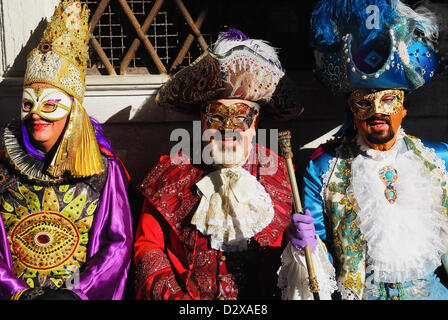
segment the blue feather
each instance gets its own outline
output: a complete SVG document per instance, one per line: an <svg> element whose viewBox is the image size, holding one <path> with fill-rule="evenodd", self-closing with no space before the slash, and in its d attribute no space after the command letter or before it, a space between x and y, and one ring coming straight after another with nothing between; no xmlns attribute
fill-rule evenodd
<svg viewBox="0 0 448 320"><path fill-rule="evenodd" d="M317 5L311 17L312 45L315 47L322 47L331 46L337 44L345 34L350 33L356 34L361 42L365 43L377 37L401 15L397 9L396 0L321 0ZM372 5L378 7L378 24L379 28L372 28L368 26L367 21L375 13L372 11L368 11L367 8Z"/></svg>

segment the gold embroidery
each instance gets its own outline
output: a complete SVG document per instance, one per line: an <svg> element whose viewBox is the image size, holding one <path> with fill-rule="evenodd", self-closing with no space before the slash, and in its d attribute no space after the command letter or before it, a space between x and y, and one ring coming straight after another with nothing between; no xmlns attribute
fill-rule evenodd
<svg viewBox="0 0 448 320"><path fill-rule="evenodd" d="M361 275L358 273L353 273L349 272L347 277L345 281L343 282L346 287L349 288L353 289L354 291L358 293L362 292L363 287L364 285L364 281L361 280Z"/></svg>
<svg viewBox="0 0 448 320"><path fill-rule="evenodd" d="M44 32L40 45L30 53L27 59L27 69L25 75L25 84L36 82L42 82L51 84L65 91L75 97L82 103L84 97L86 64L89 58L88 48L89 30L88 22L89 16L89 11L86 6L82 6L78 1L72 0L62 0L56 9ZM68 23L69 21L75 19L76 23Z"/></svg>
<svg viewBox="0 0 448 320"><path fill-rule="evenodd" d="M20 183L18 183L18 187L19 191L23 196L26 202L28 208L30 209L31 213L36 213L40 211L40 202L36 194L33 192L29 190L23 185Z"/></svg>
<svg viewBox="0 0 448 320"><path fill-rule="evenodd" d="M366 245L365 240L355 222L357 206L355 199L352 199L353 195L347 193L347 188L350 182L351 172L351 159L343 159L339 158L334 171L329 181L325 204L331 220L334 238L335 258L339 260L340 266L338 273L338 277L344 285L358 295L358 299L362 297L365 278L365 259ZM440 213L446 215L448 210L448 200L447 196L446 183L441 172L434 163L428 160L423 149L419 150L425 146L416 145L410 136L406 136L404 139L408 149L418 156L425 166L428 171L423 174L433 174L442 187L442 196L440 200L443 208Z"/></svg>
<svg viewBox="0 0 448 320"><path fill-rule="evenodd" d="M44 196L43 199L42 210L48 212L59 212L59 205L57 197L55 192L53 188L45 188Z"/></svg>
<svg viewBox="0 0 448 320"><path fill-rule="evenodd" d="M365 268L364 263L365 242L355 222L356 216L355 210L356 204L347 192L347 189L350 183L351 171L351 164L352 158L346 159L339 159L337 163L328 185L326 204L331 218L334 237L334 245L336 253L336 257L339 261L340 265L338 277L345 286L350 289L360 297L362 297L364 273Z"/></svg>
<svg viewBox="0 0 448 320"><path fill-rule="evenodd" d="M41 196L30 190L36 188L28 188L18 182L17 187L23 197L22 202L26 202L26 207L20 204L12 191L13 212L1 212L5 227L8 233L8 239L10 244L14 271L18 277L25 280L30 287L35 287L35 279L40 286L49 281L58 286L63 285L63 281L71 276L74 271L79 268L86 259L86 251L88 240L88 232L92 226L93 214L97 204L97 199L90 205L95 204L87 215L80 219L87 202L87 192L84 188L77 197L67 204L59 201L56 191L53 187L44 187L40 192ZM76 186L67 191L75 194ZM66 194L59 196L63 199ZM2 203L6 202L2 196ZM66 191L69 188L61 188Z"/></svg>

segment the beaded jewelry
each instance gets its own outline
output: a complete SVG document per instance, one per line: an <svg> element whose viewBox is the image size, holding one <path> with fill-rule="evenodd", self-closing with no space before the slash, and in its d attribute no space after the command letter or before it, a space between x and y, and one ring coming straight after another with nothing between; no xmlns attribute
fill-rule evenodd
<svg viewBox="0 0 448 320"><path fill-rule="evenodd" d="M379 176L380 178L386 186L386 188L384 192L384 194L389 203L391 204L395 203L395 202L397 198L397 194L393 184L398 178L398 174L396 169L391 166L385 166L379 170Z"/></svg>

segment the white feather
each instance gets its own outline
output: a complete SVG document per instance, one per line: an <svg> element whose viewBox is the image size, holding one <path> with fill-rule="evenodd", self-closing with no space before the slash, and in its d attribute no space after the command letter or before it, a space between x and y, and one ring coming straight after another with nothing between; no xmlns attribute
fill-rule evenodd
<svg viewBox="0 0 448 320"><path fill-rule="evenodd" d="M235 40L231 40L223 39L220 34L217 41L213 44L212 49L214 53L219 55L223 55L235 47L243 45L249 48L266 59L267 60L271 60L275 65L281 69L281 66L278 55L278 49L273 47L266 41L257 39Z"/></svg>
<svg viewBox="0 0 448 320"><path fill-rule="evenodd" d="M414 10L399 0L396 0L397 9L401 14L407 18L415 21L417 25L417 29L422 32L424 37L429 40L433 41L437 41L439 34L439 28L438 28L436 15L423 5L420 5Z"/></svg>

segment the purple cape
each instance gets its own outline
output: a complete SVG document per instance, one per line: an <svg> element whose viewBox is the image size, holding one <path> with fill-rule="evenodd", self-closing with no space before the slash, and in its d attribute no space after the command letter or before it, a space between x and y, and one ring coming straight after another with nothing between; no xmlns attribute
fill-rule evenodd
<svg viewBox="0 0 448 320"><path fill-rule="evenodd" d="M127 280L128 270L131 262L133 238L132 227L132 218L127 195L127 178L118 159L110 156L108 178L102 193L100 203L97 209L89 235L89 239L86 262L81 266L79 277L79 285L72 290L82 299L103 300L118 300L123 299ZM0 220L0 299L6 300L19 291L29 288L25 281L18 279L14 273L10 248L2 218Z"/></svg>

